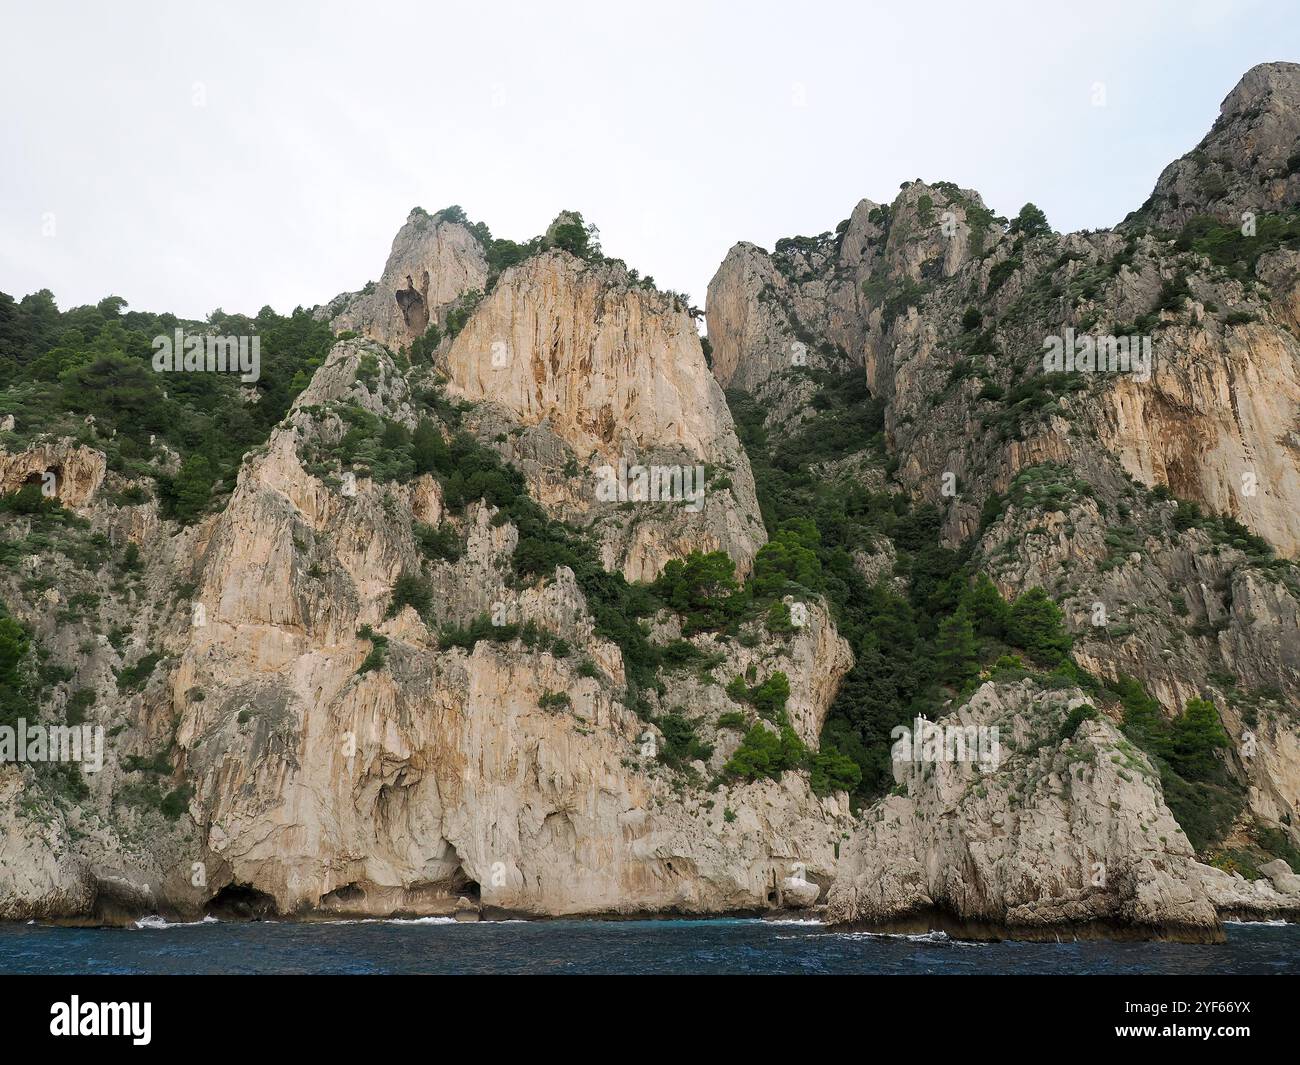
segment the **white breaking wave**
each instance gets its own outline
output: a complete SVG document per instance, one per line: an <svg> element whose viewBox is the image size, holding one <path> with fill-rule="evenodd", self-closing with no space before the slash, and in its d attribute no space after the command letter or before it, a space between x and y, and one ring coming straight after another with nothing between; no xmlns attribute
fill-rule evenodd
<svg viewBox="0 0 1300 1065"><path fill-rule="evenodd" d="M194 927L216 923L220 923L216 918L209 915L198 921L190 922L169 922L160 916L155 914L143 918L135 922L135 928L149 930L160 930L184 927Z"/></svg>
<svg viewBox="0 0 1300 1065"><path fill-rule="evenodd" d="M959 939L953 938L943 931L933 930L923 933L848 932L831 933L839 938L854 939L898 939L916 942L939 943L955 946L982 947L992 945L988 942Z"/></svg>
<svg viewBox="0 0 1300 1065"><path fill-rule="evenodd" d="M1259 926L1282 927L1294 924L1282 919L1248 920L1234 920L1221 921L1226 925L1236 925L1245 926L1254 925ZM1300 924L1295 926L1300 929Z"/></svg>
<svg viewBox="0 0 1300 1065"><path fill-rule="evenodd" d="M825 926L822 920L810 918L784 918L782 919L760 919L761 923L767 925L822 926Z"/></svg>

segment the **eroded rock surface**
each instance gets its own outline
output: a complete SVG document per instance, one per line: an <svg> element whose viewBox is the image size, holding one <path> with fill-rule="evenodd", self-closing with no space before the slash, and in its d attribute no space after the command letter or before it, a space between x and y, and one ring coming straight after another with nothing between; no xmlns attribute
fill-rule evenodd
<svg viewBox="0 0 1300 1065"><path fill-rule="evenodd" d="M1084 720L1069 737L1061 732L1071 710L1086 703L1083 696L1035 692L1031 684L1001 689L989 683L945 725L998 729L1003 761L987 772L971 761L894 761L899 790L864 813L864 827L851 841L829 899L828 917L832 922L892 928L947 919L968 932L1009 927L1022 935L1048 937L1083 926L1100 926L1110 933L1214 938L1218 928L1215 909L1202 884L1192 847L1163 803L1157 772L1108 720Z"/></svg>
<svg viewBox="0 0 1300 1065"><path fill-rule="evenodd" d="M442 325L448 311L463 295L484 288L488 272L486 255L479 239L463 224L415 208L397 235L380 279L360 292L338 296L324 309L336 331L356 331L397 351L424 334L430 324Z"/></svg>

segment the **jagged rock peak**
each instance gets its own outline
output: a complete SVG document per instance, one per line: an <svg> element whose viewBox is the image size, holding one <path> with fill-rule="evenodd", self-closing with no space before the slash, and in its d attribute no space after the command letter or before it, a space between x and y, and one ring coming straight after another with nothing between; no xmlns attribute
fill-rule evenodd
<svg viewBox="0 0 1300 1065"><path fill-rule="evenodd" d="M424 333L431 323L439 323L464 294L485 288L488 276L488 259L481 240L456 207L432 214L416 206L396 235L380 281L370 284L360 292L337 297L318 313L330 319L336 331L356 331L397 351Z"/></svg>
<svg viewBox="0 0 1300 1065"><path fill-rule="evenodd" d="M726 550L744 574L766 538L754 493L752 474L721 390L709 374L697 332L679 299L640 282L618 261L589 262L556 248L507 269L444 354L451 395L490 406L492 417L505 419L500 435L541 503L570 520L587 521L598 511L608 511L601 525L603 561L633 579L654 577L668 560L695 550ZM624 461L690 469L719 469L724 475L693 510L676 506L632 520L614 504L596 499L594 472Z"/></svg>
<svg viewBox="0 0 1300 1065"><path fill-rule="evenodd" d="M1210 214L1223 220L1239 218L1242 212L1279 212L1300 205L1300 63L1278 62L1251 67L1223 101L1218 119L1195 149L1166 166L1147 202L1124 222L1176 228L1198 214Z"/></svg>
<svg viewBox="0 0 1300 1065"><path fill-rule="evenodd" d="M905 183L889 206L863 198L834 230L815 237L782 238L771 253L745 240L732 247L710 283L706 308L714 374L722 385L758 395L775 377L785 381L796 368L840 370L870 362L871 315L893 291L887 282L904 280L914 285L952 276L1003 238L1000 221L976 192L945 181L927 183L919 179Z"/></svg>

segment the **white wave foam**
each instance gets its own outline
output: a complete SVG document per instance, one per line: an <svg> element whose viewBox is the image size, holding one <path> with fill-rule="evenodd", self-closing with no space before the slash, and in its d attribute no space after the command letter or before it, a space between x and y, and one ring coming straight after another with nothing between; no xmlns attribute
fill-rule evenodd
<svg viewBox="0 0 1300 1065"><path fill-rule="evenodd" d="M1222 923L1226 925L1243 926L1251 926L1285 927L1294 923L1281 919L1266 919L1264 920L1224 920ZM1300 928L1300 924L1295 926Z"/></svg>
<svg viewBox="0 0 1300 1065"><path fill-rule="evenodd" d="M145 930L161 930L185 927L195 927L219 922L216 918L209 915L198 921L190 922L169 922L160 916L155 914L143 918L135 922L135 928Z"/></svg>
<svg viewBox="0 0 1300 1065"><path fill-rule="evenodd" d="M991 945L989 942L960 939L955 939L945 932L938 930L933 930L923 933L853 932L830 933L835 937L853 940L897 939L911 942L940 944L957 947L985 947Z"/></svg>

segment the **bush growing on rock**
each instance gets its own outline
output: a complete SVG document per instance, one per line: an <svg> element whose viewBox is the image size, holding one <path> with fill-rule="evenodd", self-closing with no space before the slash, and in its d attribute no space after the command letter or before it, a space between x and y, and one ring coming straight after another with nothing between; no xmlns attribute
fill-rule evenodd
<svg viewBox="0 0 1300 1065"><path fill-rule="evenodd" d="M767 725L760 723L753 726L746 734L741 745L723 768L726 776L752 781L766 778L777 779L784 771L800 767L806 755L806 747L788 723L775 732Z"/></svg>
<svg viewBox="0 0 1300 1065"><path fill-rule="evenodd" d="M394 582L391 600L386 617L394 617L406 606L412 607L421 617L425 617L432 611L433 603L432 589L427 580L418 574L402 573Z"/></svg>

